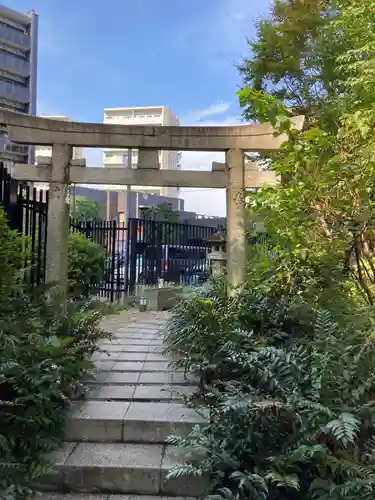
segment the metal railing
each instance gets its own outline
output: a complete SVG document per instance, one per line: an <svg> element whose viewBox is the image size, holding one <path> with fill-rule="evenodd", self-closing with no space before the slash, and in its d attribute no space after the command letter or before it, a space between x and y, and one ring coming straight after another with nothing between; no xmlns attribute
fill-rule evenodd
<svg viewBox="0 0 375 500"><path fill-rule="evenodd" d="M14 100L20 102L25 103L29 102L30 97L30 93L29 89L20 85L14 84L0 80L0 97L5 97L11 100Z"/></svg>
<svg viewBox="0 0 375 500"><path fill-rule="evenodd" d="M15 45L26 49L30 49L31 45L31 41L30 36L7 25L1 22L0 23L0 38L11 43Z"/></svg>
<svg viewBox="0 0 375 500"><path fill-rule="evenodd" d="M217 227L190 225L172 222L137 219L130 219L128 229L129 238L128 242L129 268L128 282L130 291L134 290L137 285L156 285L161 278L165 282L187 285L198 284L206 278L208 273L208 254L211 246L208 240L211 235L217 231Z"/></svg>
<svg viewBox="0 0 375 500"><path fill-rule="evenodd" d="M11 54L8 54L4 52L0 51L0 68L2 68L19 75L25 77L29 76L30 72L30 62L25 59L20 58Z"/></svg>
<svg viewBox="0 0 375 500"><path fill-rule="evenodd" d="M10 227L25 236L24 245L25 261L24 259L23 272L25 281L32 285L38 285L44 282L45 274L45 255L47 231L48 192L39 191L23 184L12 178L7 170L1 162L0 164L0 203L3 207Z"/></svg>

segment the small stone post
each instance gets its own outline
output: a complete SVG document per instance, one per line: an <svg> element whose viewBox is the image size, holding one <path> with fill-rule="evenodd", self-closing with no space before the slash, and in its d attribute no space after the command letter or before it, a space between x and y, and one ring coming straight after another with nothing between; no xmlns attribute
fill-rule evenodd
<svg viewBox="0 0 375 500"><path fill-rule="evenodd" d="M67 291L68 255L69 215L69 204L67 203L69 194L69 167L72 156L72 147L66 144L54 144L52 147L52 163L47 220L46 270L46 283L54 284L53 291L54 296L64 297Z"/></svg>
<svg viewBox="0 0 375 500"><path fill-rule="evenodd" d="M211 244L211 251L208 256L211 267L212 274L213 278L217 278L224 275L226 271L226 263L227 259L226 252L226 240L224 234L219 230L206 240Z"/></svg>
<svg viewBox="0 0 375 500"><path fill-rule="evenodd" d="M226 156L226 162L228 170L228 187L226 191L227 231L227 274L229 289L229 294L233 294L234 288L242 284L245 278L246 254L245 193L245 187L244 176L245 172L244 161L244 151L240 149L232 149L227 151Z"/></svg>

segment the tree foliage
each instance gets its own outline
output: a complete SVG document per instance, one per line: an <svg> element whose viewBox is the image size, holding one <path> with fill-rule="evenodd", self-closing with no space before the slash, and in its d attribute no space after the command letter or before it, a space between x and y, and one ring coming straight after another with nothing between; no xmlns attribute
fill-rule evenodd
<svg viewBox="0 0 375 500"><path fill-rule="evenodd" d="M51 472L51 464L47 454L55 449L61 439L70 401L84 390L84 383L93 371L91 356L97 349L97 340L110 337L98 325L103 314L89 302L69 299L67 303L58 305L49 301L48 286L31 292L24 284L20 270L25 262L23 249L27 247L24 237L8 228L3 211L0 209L0 251L2 255L0 279L0 499L5 500L18 500L31 497L30 487L39 478ZM92 263L86 259L85 266ZM85 272L88 276L89 270L86 266Z"/></svg>
<svg viewBox="0 0 375 500"><path fill-rule="evenodd" d="M166 222L179 223L179 212L174 210L168 203L161 203L154 206L147 208L143 211L143 216L145 220L150 220L162 222Z"/></svg>
<svg viewBox="0 0 375 500"><path fill-rule="evenodd" d="M249 253L247 284L230 299L216 286L196 296L190 296L173 310L169 319L167 340L172 351L180 354L177 365L200 375L200 392L189 401L210 415L207 428L196 427L187 439L172 437L170 443L194 448L202 458L170 473L171 475L208 473L211 478L209 497L213 500L230 499L313 500L375 498L374 362L375 244L374 221L374 130L375 6L373 0L302 1L292 0L275 0L268 18L258 22L256 39L250 42L252 53L240 68L246 85L238 94L246 118L260 122L271 121L278 131L287 133L288 139L280 151L264 156L283 181L276 187L265 187L251 196L248 209L257 220L262 220L271 248L255 246ZM292 131L290 116L304 114L307 118L303 132Z"/></svg>
<svg viewBox="0 0 375 500"><path fill-rule="evenodd" d="M101 212L101 208L98 202L94 200L91 200L84 196L76 196L74 199L73 205L71 208L71 215L77 220L87 222L99 221L102 220Z"/></svg>
<svg viewBox="0 0 375 500"><path fill-rule="evenodd" d="M326 4L326 10L318 9L310 2L276 2L271 19L259 24L258 38L252 45L254 58L242 67L246 82L252 85L239 91L240 102L244 107L245 116L256 116L259 121L270 120L282 130L287 129L289 113L306 113L309 119L302 134L290 134L290 140L281 151L270 156L272 168L282 176L282 186L278 188L264 188L253 197L252 208L266 222L268 233L273 234L275 242L290 252L299 262L315 260L334 259L343 272L350 272L359 291L370 304L374 303L375 268L373 260L374 238L374 164L373 113L375 93L372 86L373 72L370 62L374 60L374 12L371 1L362 2L360 7L350 0ZM304 33L309 12L311 26L301 44L294 43L293 38L300 28ZM275 53L274 58L281 61L280 65L268 63L266 47ZM290 43L275 44L275 37L279 30ZM306 53L309 61L319 61L313 72L306 68ZM294 101L286 90L292 88L295 96L300 89L299 97ZM281 10L285 15L282 21L275 14ZM301 16L295 13L301 8Z"/></svg>
<svg viewBox="0 0 375 500"><path fill-rule="evenodd" d="M74 232L69 235L68 245L68 277L71 294L88 296L94 288L102 283L105 274L106 256L105 249L82 234Z"/></svg>
<svg viewBox="0 0 375 500"><path fill-rule="evenodd" d="M200 378L200 391L189 400L204 415L209 414L209 424L204 427L196 426L188 438L173 436L168 439L171 444L186 447L197 457L185 465L171 470L170 476L208 474L211 478L208 493L211 500L258 498L274 500L338 499L373 498L375 491L375 438L373 397L375 386L373 368L375 361L374 343L365 338L375 330L352 325L341 327L327 311L314 311L300 296L271 296L269 292L254 291L250 284L235 296L228 298L224 289L217 284L212 288L192 295L176 306L169 317L167 340L171 351L179 354L175 365L196 373Z"/></svg>

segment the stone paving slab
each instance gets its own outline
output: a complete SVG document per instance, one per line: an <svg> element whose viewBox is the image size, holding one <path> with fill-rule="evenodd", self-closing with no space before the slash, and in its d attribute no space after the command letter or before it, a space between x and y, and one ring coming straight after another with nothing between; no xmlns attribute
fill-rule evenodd
<svg viewBox="0 0 375 500"><path fill-rule="evenodd" d="M160 361L164 362L166 360L166 356L161 354L153 353L147 353L146 356L146 361Z"/></svg>
<svg viewBox="0 0 375 500"><path fill-rule="evenodd" d="M196 385L196 379L188 375L186 377L183 372L161 371L150 372L138 371L118 371L103 371L97 372L95 380L89 379L86 382L91 386L100 384L105 385L130 385L134 384L147 385Z"/></svg>
<svg viewBox="0 0 375 500"><path fill-rule="evenodd" d="M127 361L117 361L114 366L112 372L142 372L145 363L143 362ZM126 359L126 355L125 354L124 359Z"/></svg>
<svg viewBox="0 0 375 500"><path fill-rule="evenodd" d="M93 359L95 378L88 381L90 389L85 399L73 403L70 417L66 427L66 442L55 456L57 468L57 473L43 482L43 489L72 491L70 494L46 494L42 500L134 500L187 500L188 495L199 496L204 493L206 484L204 478L183 477L176 480L166 481L168 469L182 460L173 448L165 444L166 438L172 434L187 435L195 424L205 424L206 420L182 403L184 396L192 394L196 387L196 379L171 369L171 358L164 354L163 333L161 327L165 314L157 312L143 314L124 312L117 318L102 322L102 327L113 332L113 338L100 343L101 352L94 353Z"/></svg>
<svg viewBox="0 0 375 500"><path fill-rule="evenodd" d="M88 400L132 400L137 386L135 385L103 385L97 384L91 388L87 396Z"/></svg>
<svg viewBox="0 0 375 500"><path fill-rule="evenodd" d="M115 363L115 361L107 359L98 359L100 360L95 360L93 363L95 368L97 372L102 371L111 371Z"/></svg>
<svg viewBox="0 0 375 500"><path fill-rule="evenodd" d="M186 408L186 405L175 403L133 402L130 407L124 418L123 433L123 442L129 442L164 443L169 435L177 434L183 437L187 437L191 431L193 426L197 424L206 424L206 420L199 415L192 409Z"/></svg>
<svg viewBox="0 0 375 500"><path fill-rule="evenodd" d="M192 409L186 408L184 404L173 402L162 402L86 401L73 403L71 415L65 429L65 440L76 442L109 442L164 443L169 435L176 434L186 437L195 424L206 424L205 420Z"/></svg>
<svg viewBox="0 0 375 500"><path fill-rule="evenodd" d="M167 479L167 475L170 469L182 463L186 460L186 451L174 446L166 446L161 466L161 494L168 495L189 495L189 492L193 486L195 496L200 497L204 496L206 491L209 479L207 476L197 476L193 478L188 476L182 476L178 478L171 479Z"/></svg>
<svg viewBox="0 0 375 500"><path fill-rule="evenodd" d="M184 396L190 396L196 391L196 387L187 385L186 386L170 385L134 385L107 385L95 384L88 394L87 399L90 400L124 400L145 401L174 400L178 401L182 400Z"/></svg>
<svg viewBox="0 0 375 500"><path fill-rule="evenodd" d="M135 359L129 359L129 353L127 352L112 352L114 353L110 353L108 357L107 355L107 360L118 362L117 361L129 362L132 361L136 361ZM145 360L146 359L142 359L137 362L142 361L142 365ZM143 353L143 355L145 354L147 353Z"/></svg>
<svg viewBox="0 0 375 500"><path fill-rule="evenodd" d="M67 443L73 445L73 450L63 463L58 462L58 471L54 477L54 488L64 489L76 493L94 493L101 492L123 494L135 492L141 495L202 496L206 487L206 478L196 478L192 481L190 477L182 477L175 480L167 480L166 475L171 467L183 461L181 450L177 450L173 447L158 444L108 443L99 443Z"/></svg>
<svg viewBox="0 0 375 500"><path fill-rule="evenodd" d="M107 372L107 375L101 383L104 385L110 384L110 385L114 384L126 385L133 384L137 384L139 380L140 376L142 372L116 372Z"/></svg>
<svg viewBox="0 0 375 500"><path fill-rule="evenodd" d="M121 345L111 345L113 346L103 347L103 352L105 352L110 354L115 353L125 353L128 357L128 361L137 360L141 360L139 359L145 360L147 356L150 353L146 352L136 352L136 353L127 351L127 348Z"/></svg>
<svg viewBox="0 0 375 500"><path fill-rule="evenodd" d="M79 443L64 465L64 486L74 491L86 491L90 492L101 491L116 493L124 493L137 492L141 494L158 494L160 490L160 483L161 477L160 472L163 450L163 445L153 445L93 443Z"/></svg>
<svg viewBox="0 0 375 500"><path fill-rule="evenodd" d="M163 372L167 371L171 371L171 361L165 359L164 361L158 360L160 361L146 361L143 366L142 371L145 372L156 372L163 371Z"/></svg>
<svg viewBox="0 0 375 500"><path fill-rule="evenodd" d="M133 397L134 400L150 400L148 401L157 400L165 400L172 399L171 390L169 385L137 385Z"/></svg>
<svg viewBox="0 0 375 500"><path fill-rule="evenodd" d="M119 346L121 347L120 351L132 353L130 352L139 352L152 353L159 352L161 351L160 347L151 346L140 344L124 344L119 342L113 341L113 345L115 346ZM108 347L109 346L104 346L104 348L101 344L102 349L107 349Z"/></svg>
<svg viewBox="0 0 375 500"><path fill-rule="evenodd" d="M73 403L72 408L71 415L67 422L65 430L65 441L86 441L109 442L121 442L123 439L123 424L124 418L130 406L131 402L110 401L83 401Z"/></svg>

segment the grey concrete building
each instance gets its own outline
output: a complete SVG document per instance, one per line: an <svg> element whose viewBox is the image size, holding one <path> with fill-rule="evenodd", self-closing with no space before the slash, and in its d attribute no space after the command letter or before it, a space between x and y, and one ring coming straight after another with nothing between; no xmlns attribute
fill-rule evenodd
<svg viewBox="0 0 375 500"><path fill-rule="evenodd" d="M180 222L191 225L220 228L226 227L226 218L202 215L192 212L184 210L184 200L180 198L168 197L158 195L132 191L130 194L130 217L135 218L142 218L142 209L149 208L162 204L169 204L172 209L179 212ZM71 197L71 203L74 203L75 196L83 196L98 203L101 209L101 215L104 220L115 220L120 223L125 223L126 201L126 191L110 191L82 186L72 186Z"/></svg>
<svg viewBox="0 0 375 500"><path fill-rule="evenodd" d="M21 13L0 4L0 107L27 114L36 115L37 89L37 62L38 40L38 16L32 9L28 14ZM4 134L0 132L0 160L7 164L16 163L34 163L34 148L9 142Z"/></svg>

